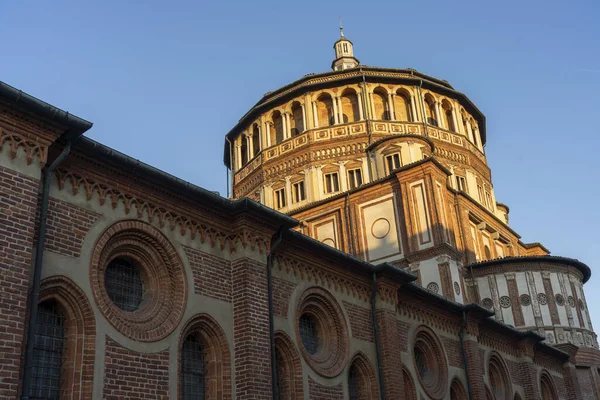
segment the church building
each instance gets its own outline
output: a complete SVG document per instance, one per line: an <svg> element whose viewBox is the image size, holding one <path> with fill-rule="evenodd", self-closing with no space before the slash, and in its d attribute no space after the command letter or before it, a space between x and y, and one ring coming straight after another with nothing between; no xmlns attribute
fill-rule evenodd
<svg viewBox="0 0 600 400"><path fill-rule="evenodd" d="M413 70L362 66L341 27L330 72L310 74L263 96L224 137L224 162L229 171L229 199L168 174L84 136L92 124L0 81L0 399L21 399L400 400L457 400L600 399L600 352L583 289L591 274L589 266L575 259L552 255L541 243L526 243L509 225L509 206L497 201L485 152L487 119L475 104L446 81Z"/></svg>

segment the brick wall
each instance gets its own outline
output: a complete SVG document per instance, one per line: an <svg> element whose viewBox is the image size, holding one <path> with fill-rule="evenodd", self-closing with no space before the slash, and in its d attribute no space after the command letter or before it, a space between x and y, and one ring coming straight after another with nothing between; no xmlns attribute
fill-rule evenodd
<svg viewBox="0 0 600 400"><path fill-rule="evenodd" d="M462 359L460 344L459 340L454 340L444 337L440 337L442 342L448 358L448 362L450 366L461 368L464 367Z"/></svg>
<svg viewBox="0 0 600 400"><path fill-rule="evenodd" d="M273 296L274 314L278 316L287 317L290 297L293 291L297 285L293 283L279 278L273 277Z"/></svg>
<svg viewBox="0 0 600 400"><path fill-rule="evenodd" d="M0 166L0 353L0 399L16 399L19 383L19 371L24 334L29 280L29 273L32 263L32 250L39 181Z"/></svg>
<svg viewBox="0 0 600 400"><path fill-rule="evenodd" d="M126 349L107 336L106 340L104 386L104 399L121 399L125 398L134 400L161 399L168 399L169 381L169 350L153 354L144 354Z"/></svg>
<svg viewBox="0 0 600 400"><path fill-rule="evenodd" d="M231 283L231 266L229 262L216 256L189 247L183 246L193 273L195 293L228 302L231 302L231 294L232 290Z"/></svg>
<svg viewBox="0 0 600 400"><path fill-rule="evenodd" d="M58 199L50 198L48 211L47 228L47 233L45 249L60 254L72 257L79 258L82 244L85 237L91 227L98 219L101 215L83 208Z"/></svg>
<svg viewBox="0 0 600 400"><path fill-rule="evenodd" d="M266 266L250 259L244 258L232 262L232 273L234 337L235 389L237 400L254 399L271 399L271 364L269 340L269 323Z"/></svg>
<svg viewBox="0 0 600 400"><path fill-rule="evenodd" d="M312 400L343 400L343 389L341 383L335 386L329 387L321 385L313 380L310 376L308 379L309 385L309 398Z"/></svg>
<svg viewBox="0 0 600 400"><path fill-rule="evenodd" d="M398 378L402 375L401 351L405 351L408 338L407 331L402 331L403 324L396 320L395 312L385 309L380 309L376 311L376 315L379 331L379 336L384 383L386 397L393 399L401 399L404 395L404 384L403 380Z"/></svg>
<svg viewBox="0 0 600 400"><path fill-rule="evenodd" d="M372 342L374 341L373 331L372 316L371 310L343 301L344 308L346 309L350 322L353 337L355 338Z"/></svg>

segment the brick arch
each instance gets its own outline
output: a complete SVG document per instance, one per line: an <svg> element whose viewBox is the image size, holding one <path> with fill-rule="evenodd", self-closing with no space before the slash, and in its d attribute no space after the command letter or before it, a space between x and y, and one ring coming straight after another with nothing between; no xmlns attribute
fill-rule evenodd
<svg viewBox="0 0 600 400"><path fill-rule="evenodd" d="M379 399L379 389L375 372L371 364L367 358L362 352L358 352L353 357L349 365L350 365L348 372L350 379L350 375L354 369L358 379L358 398L361 400L374 400Z"/></svg>
<svg viewBox="0 0 600 400"><path fill-rule="evenodd" d="M181 398L182 394L182 388L181 381L182 373L181 366L182 362L181 351L185 339L190 335L196 335L202 342L204 346L206 367L207 397L213 400L232 400L231 359L228 342L224 332L218 323L209 315L202 313L194 316L188 321L182 330L179 338L178 353L178 397Z"/></svg>
<svg viewBox="0 0 600 400"><path fill-rule="evenodd" d="M404 393L404 399L407 400L417 400L416 388L414 382L414 381L409 371L404 367L403 368Z"/></svg>
<svg viewBox="0 0 600 400"><path fill-rule="evenodd" d="M501 355L498 352L494 351L490 354L487 366L487 368L489 387L490 392L496 400L511 400L513 391L512 392L511 378L506 364Z"/></svg>
<svg viewBox="0 0 600 400"><path fill-rule="evenodd" d="M557 390L553 380L550 374L546 370L542 370L540 377L540 393L542 400L555 400L559 399Z"/></svg>
<svg viewBox="0 0 600 400"><path fill-rule="evenodd" d="M61 395L67 398L92 398L95 355L96 324L94 314L88 299L82 290L70 279L61 275L47 277L41 282L39 303L47 301L55 301L65 314L65 343L61 391Z"/></svg>
<svg viewBox="0 0 600 400"><path fill-rule="evenodd" d="M467 393L464 387L464 386L458 377L455 377L452 382L451 384L450 391L450 400L467 400L468 398Z"/></svg>
<svg viewBox="0 0 600 400"><path fill-rule="evenodd" d="M165 235L149 223L136 220L121 220L109 226L96 241L90 264L90 284L95 301L107 321L116 329L129 338L143 342L159 341L169 335L180 323L187 298L187 280L184 266L174 246ZM105 270L111 261L121 257L131 258L138 264L144 277L144 300L139 309L131 312L125 312L117 307L108 296L104 282Z"/></svg>
<svg viewBox="0 0 600 400"><path fill-rule="evenodd" d="M291 338L285 332L279 331L275 333L275 346L277 359L279 394L281 400L300 400L304 398L303 393L303 379L301 359L297 350Z"/></svg>

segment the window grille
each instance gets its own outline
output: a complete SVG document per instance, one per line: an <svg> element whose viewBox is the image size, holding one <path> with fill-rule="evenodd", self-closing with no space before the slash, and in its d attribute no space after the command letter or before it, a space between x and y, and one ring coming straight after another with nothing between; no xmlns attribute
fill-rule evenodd
<svg viewBox="0 0 600 400"><path fill-rule="evenodd" d="M316 354L319 348L319 340L317 326L316 322L312 316L304 314L300 317L299 324L299 330L303 345L307 352L312 355Z"/></svg>
<svg viewBox="0 0 600 400"><path fill-rule="evenodd" d="M401 167L401 157L399 153L397 153L386 156L387 165L388 169L388 173L390 173L395 170Z"/></svg>
<svg viewBox="0 0 600 400"><path fill-rule="evenodd" d="M194 335L188 335L183 344L181 356L182 368L181 381L182 393L182 399L187 400L204 400L206 397L206 374L205 351L204 347L200 339Z"/></svg>
<svg viewBox="0 0 600 400"><path fill-rule="evenodd" d="M348 381L349 399L352 400L359 400L360 397L359 378L357 369L355 365L352 365L350 369L348 377Z"/></svg>
<svg viewBox="0 0 600 400"><path fill-rule="evenodd" d="M115 305L123 311L130 312L137 310L143 299L143 284L139 268L129 260L121 258L117 258L109 263L105 272L105 288L109 297Z"/></svg>
<svg viewBox="0 0 600 400"><path fill-rule="evenodd" d="M427 364L426 359L426 355L423 350L419 347L415 347L414 350L414 354L415 362L419 376L424 380L428 377L429 373Z"/></svg>
<svg viewBox="0 0 600 400"><path fill-rule="evenodd" d="M300 202L304 200L305 200L305 196L304 181L301 181L294 184L293 185L293 202L296 203Z"/></svg>
<svg viewBox="0 0 600 400"><path fill-rule="evenodd" d="M324 175L325 183L325 192L328 193L334 193L339 191L340 190L339 185L338 173L336 172L334 173L329 173Z"/></svg>
<svg viewBox="0 0 600 400"><path fill-rule="evenodd" d="M65 339L64 316L60 311L55 302L44 302L38 305L38 309L37 332L35 337L34 346L33 369L31 387L31 399L58 400L60 396L61 378L62 367Z"/></svg>
<svg viewBox="0 0 600 400"><path fill-rule="evenodd" d="M350 189L354 189L362 185L362 175L360 167L359 169L353 169L348 171L348 177L349 185Z"/></svg>

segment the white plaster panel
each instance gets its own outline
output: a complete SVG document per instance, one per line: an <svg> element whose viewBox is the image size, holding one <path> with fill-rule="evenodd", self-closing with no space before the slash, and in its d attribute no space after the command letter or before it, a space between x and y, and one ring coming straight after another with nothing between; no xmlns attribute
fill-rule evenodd
<svg viewBox="0 0 600 400"><path fill-rule="evenodd" d="M565 281L565 286L567 294L567 298L565 299L568 305L568 296L575 297L573 293L571 287L571 283L570 278L567 274ZM573 321L573 326L575 327L579 327L580 325L579 317L575 307L571 308L571 309Z"/></svg>
<svg viewBox="0 0 600 400"><path fill-rule="evenodd" d="M314 221L313 224L314 237L319 241L332 247L338 248L338 238L336 226L336 220L335 216L331 216L320 221Z"/></svg>
<svg viewBox="0 0 600 400"><path fill-rule="evenodd" d="M365 258L370 262L381 262L394 260L402 257L402 251L400 243L400 233L396 221L397 217L394 202L391 194L360 205L359 207L360 213L361 233L362 243L365 250Z"/></svg>
<svg viewBox="0 0 600 400"><path fill-rule="evenodd" d="M450 263L450 271L452 283L452 289L454 292L455 297L455 301L459 302L460 303L464 303L464 295L462 285L460 285L461 280L460 275L459 267L455 260L450 260L449 265ZM459 283L460 289L460 294L457 295L455 290L454 289L454 284L455 282Z"/></svg>
<svg viewBox="0 0 600 400"><path fill-rule="evenodd" d="M414 233L417 235L417 243L420 250L433 246L433 241L431 235L431 228L430 217L427 199L427 193L424 180L421 180L410 184L409 189L412 201L411 208L412 208L416 225Z"/></svg>
<svg viewBox="0 0 600 400"><path fill-rule="evenodd" d="M438 263L435 259L428 259L420 262L419 271L420 269L421 280L422 286L426 288L428 284L434 282L438 285L439 289L439 294L441 294L441 279L440 279Z"/></svg>
<svg viewBox="0 0 600 400"><path fill-rule="evenodd" d="M526 276L525 272L516 272L515 275L519 296L523 294L527 294L531 296L527 283ZM525 326L531 327L535 327L535 319L533 311L533 305L525 306L521 306L519 302L519 306L521 307L524 319Z"/></svg>
<svg viewBox="0 0 600 400"><path fill-rule="evenodd" d="M479 290L479 294L481 299L488 298L492 299L491 288L490 290L488 279L486 275L485 277L481 277L477 278L477 286Z"/></svg>
<svg viewBox="0 0 600 400"><path fill-rule="evenodd" d="M582 299L580 300L584 303L584 307L586 304L585 299L582 288L579 282L576 282L574 285L577 293L578 299ZM588 311L586 306L585 309L581 309L584 327L587 329L591 329L589 322L589 317L587 313Z"/></svg>
<svg viewBox="0 0 600 400"><path fill-rule="evenodd" d="M504 275L496 275L496 283L499 297L506 296L510 297L508 289L507 280ZM503 319L506 324L514 326L515 325L514 320L513 312L511 307L507 308L502 308L500 305L500 309L502 313Z"/></svg>
<svg viewBox="0 0 600 400"><path fill-rule="evenodd" d="M558 311L560 325L568 326L568 319L565 305L561 306L556 303L557 313ZM562 291L560 285L557 274L555 273L550 273L550 279L551 283L554 294L561 294L562 296ZM565 297L565 304L567 303L568 299Z"/></svg>
<svg viewBox="0 0 600 400"><path fill-rule="evenodd" d="M551 315L549 308L547 304L545 305L539 304L539 306L541 313L543 323L546 327L552 325ZM536 289L538 294L540 293L544 293L549 296L545 291L542 278L541 273L536 271L537 272L533 272L534 280Z"/></svg>

